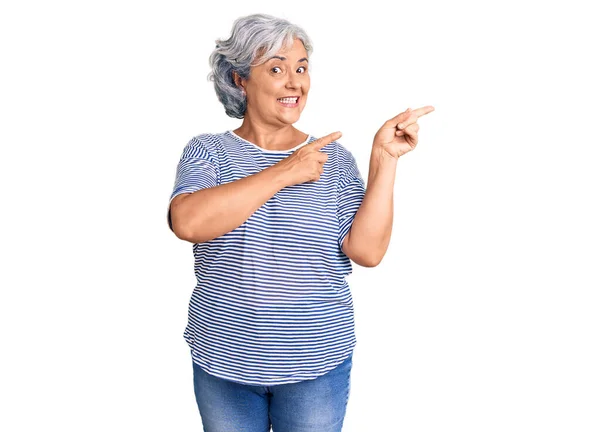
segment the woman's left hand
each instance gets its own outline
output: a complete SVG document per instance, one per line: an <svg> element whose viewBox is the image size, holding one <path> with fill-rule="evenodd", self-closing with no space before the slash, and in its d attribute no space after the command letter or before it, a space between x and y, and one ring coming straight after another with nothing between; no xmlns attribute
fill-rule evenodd
<svg viewBox="0 0 600 432"><path fill-rule="evenodd" d="M404 154L412 150L417 146L419 126L417 123L418 118L435 110L434 106L425 106L412 111L410 108L384 123L375 136L373 144L373 148L378 148L384 150L384 152L397 159Z"/></svg>

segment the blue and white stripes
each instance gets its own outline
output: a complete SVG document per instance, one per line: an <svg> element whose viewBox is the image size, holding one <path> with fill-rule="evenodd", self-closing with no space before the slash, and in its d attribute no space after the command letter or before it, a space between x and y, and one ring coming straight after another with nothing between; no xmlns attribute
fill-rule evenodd
<svg viewBox="0 0 600 432"><path fill-rule="evenodd" d="M297 382L323 375L345 360L355 347L354 320L352 297L345 276L352 272L351 262L340 248L364 196L365 186L352 154L335 140L320 150L329 154L318 182L308 182L283 188L236 229L210 241L193 245L197 283L189 303L188 323L183 335L192 350L193 360L211 375L246 384L259 385L273 385ZM288 151L267 151L229 132L218 134L202 134L192 139L185 147L177 168L176 179L171 199L180 194L231 182L259 172L278 162L315 138L310 135L306 142Z"/></svg>

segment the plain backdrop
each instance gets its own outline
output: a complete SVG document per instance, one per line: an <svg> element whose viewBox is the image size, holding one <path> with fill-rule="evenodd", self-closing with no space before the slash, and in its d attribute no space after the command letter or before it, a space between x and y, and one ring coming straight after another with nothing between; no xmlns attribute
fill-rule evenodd
<svg viewBox="0 0 600 432"><path fill-rule="evenodd" d="M191 354L183 338L189 300L194 286L192 245L176 238L167 227L166 212L179 158L186 143L196 134L236 129L241 121L227 117L207 77L208 59L217 38L228 37L235 18L252 13L269 13L302 25L313 41L310 96L297 128L316 136L342 130L341 143L352 152L366 181L372 138L383 122L409 107L434 106L436 111L421 118L418 148L399 159L395 186L393 235L386 257L377 268L355 267L348 279L354 298L357 336L351 394L343 432L536 431L600 431L600 309L599 113L598 24L589 2L506 1L498 2L453 1L282 2L118 1L3 2L0 8L0 171L2 192L0 325L2 350L0 374L1 431L199 431L203 429L193 394Z"/></svg>

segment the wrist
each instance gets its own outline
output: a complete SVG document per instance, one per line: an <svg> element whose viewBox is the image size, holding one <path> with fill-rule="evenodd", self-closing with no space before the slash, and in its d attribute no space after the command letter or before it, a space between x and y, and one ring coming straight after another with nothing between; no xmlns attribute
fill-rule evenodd
<svg viewBox="0 0 600 432"><path fill-rule="evenodd" d="M374 144L372 148L372 157L376 158L379 162L384 163L396 163L400 156L395 156L386 150L383 145Z"/></svg>
<svg viewBox="0 0 600 432"><path fill-rule="evenodd" d="M285 187L289 186L288 179L288 173L277 164L275 164L261 172L266 175L267 182L271 185L275 185L278 191Z"/></svg>
<svg viewBox="0 0 600 432"><path fill-rule="evenodd" d="M371 153L370 163L369 167L368 184L369 185L375 184L375 180L383 175L386 178L391 178L393 180L396 171L398 158L391 155L384 149L376 146L374 146Z"/></svg>

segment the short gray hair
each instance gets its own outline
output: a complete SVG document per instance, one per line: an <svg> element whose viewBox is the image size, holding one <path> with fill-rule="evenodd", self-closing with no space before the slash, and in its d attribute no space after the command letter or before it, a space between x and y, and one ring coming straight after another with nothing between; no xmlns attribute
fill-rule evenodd
<svg viewBox="0 0 600 432"><path fill-rule="evenodd" d="M302 41L309 57L312 52L312 43L304 30L284 19L264 14L255 14L239 18L234 22L230 38L223 40L216 39L216 47L210 56L209 61L212 71L208 74L208 79L213 82L219 100L223 103L227 115L234 118L243 118L245 114L247 105L246 98L242 90L235 83L232 72L236 72L246 80L249 76L251 66L258 66L274 55L282 48L287 49L292 45L295 38Z"/></svg>

